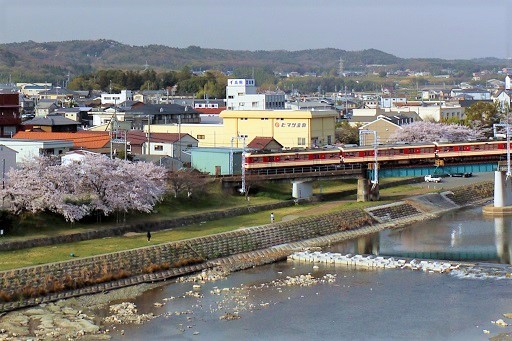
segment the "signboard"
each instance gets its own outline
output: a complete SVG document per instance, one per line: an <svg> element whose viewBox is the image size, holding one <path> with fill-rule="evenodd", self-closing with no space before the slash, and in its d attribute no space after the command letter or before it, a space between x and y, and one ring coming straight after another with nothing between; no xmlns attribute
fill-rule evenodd
<svg viewBox="0 0 512 341"><path fill-rule="evenodd" d="M255 80L253 79L229 79L228 81L228 85L233 86L231 85L240 86L254 86L255 84Z"/></svg>
<svg viewBox="0 0 512 341"><path fill-rule="evenodd" d="M273 125L277 128L305 128L307 127L307 123L295 122L286 123L282 122L277 122Z"/></svg>

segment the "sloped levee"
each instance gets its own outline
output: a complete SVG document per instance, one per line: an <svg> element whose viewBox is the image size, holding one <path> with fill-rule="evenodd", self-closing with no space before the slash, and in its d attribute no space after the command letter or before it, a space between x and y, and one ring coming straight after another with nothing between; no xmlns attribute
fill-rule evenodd
<svg viewBox="0 0 512 341"><path fill-rule="evenodd" d="M470 187L455 189L452 194L435 194L435 198L424 200L420 197L391 204L361 210L357 209L336 213L304 218L291 221L241 229L236 231L109 254L32 267L0 272L0 311L6 311L70 297L94 293L140 283L163 280L202 270L229 259L230 268L235 269L266 263L271 259L264 250L274 249L279 251L275 259L281 259L301 247L312 246L322 246L386 229L409 224L415 221L432 218L446 209L441 209L443 200L458 208L464 206L452 204L457 201L468 205L486 199L485 195L492 193L492 184L487 184L491 189L490 193L483 184L476 190ZM242 259L251 260L242 263Z"/></svg>

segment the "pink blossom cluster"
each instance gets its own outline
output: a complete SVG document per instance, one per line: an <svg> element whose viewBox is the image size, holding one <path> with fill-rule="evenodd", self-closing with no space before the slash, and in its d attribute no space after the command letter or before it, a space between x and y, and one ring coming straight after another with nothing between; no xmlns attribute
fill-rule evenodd
<svg viewBox="0 0 512 341"><path fill-rule="evenodd" d="M390 140L394 142L408 142L412 143L425 142L456 142L482 140L484 137L483 131L470 128L466 126L454 124L449 124L426 122L415 122L410 124L402 126L402 129L398 129L395 133L390 136Z"/></svg>
<svg viewBox="0 0 512 341"><path fill-rule="evenodd" d="M77 221L95 212L100 212L106 216L116 212L126 212L133 211L150 212L165 192L165 169L150 163L140 162L134 163L118 159L113 159L100 155L85 155L84 159L80 162L63 165L47 157L42 157L22 163L18 169L11 170L7 175L5 186L1 191L8 209L16 214L25 211L35 212L48 211L63 215L67 221Z"/></svg>

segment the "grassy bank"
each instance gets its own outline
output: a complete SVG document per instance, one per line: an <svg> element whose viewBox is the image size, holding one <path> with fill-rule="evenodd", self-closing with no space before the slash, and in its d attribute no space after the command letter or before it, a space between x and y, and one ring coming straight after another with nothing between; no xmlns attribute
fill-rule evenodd
<svg viewBox="0 0 512 341"><path fill-rule="evenodd" d="M139 234L131 233L124 236L99 239L52 246L38 247L16 251L8 251L0 252L0 270L4 270L67 260L71 259L70 254L80 257L84 257L114 252L163 243L198 237L235 230L244 227L263 225L269 223L269 210L256 213L206 222L165 231L154 232L150 243L147 242L145 234ZM355 208L362 208L375 205L380 205L402 199L405 193L412 195L423 193L426 191L416 187L405 185L382 190L381 195L382 201L359 203L352 199L295 206L273 210L277 221L290 220L310 216L332 213Z"/></svg>

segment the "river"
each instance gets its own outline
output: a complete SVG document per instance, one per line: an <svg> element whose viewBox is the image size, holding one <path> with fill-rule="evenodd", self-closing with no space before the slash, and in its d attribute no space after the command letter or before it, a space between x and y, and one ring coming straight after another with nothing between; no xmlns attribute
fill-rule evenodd
<svg viewBox="0 0 512 341"><path fill-rule="evenodd" d="M195 291L190 283L175 283L146 292L134 300L141 313L152 312L160 316L142 325L117 326L118 331L113 334L114 339L128 340L245 340L395 340L399 339L460 340L482 339L511 331L510 327L500 327L490 322L502 318L509 322L502 314L512 312L512 286L508 279L463 279L447 274L427 273L415 271L394 270L363 271L340 266L321 265L315 270L311 264L301 264L287 261L234 273L223 280L205 284ZM481 208L471 208L448 214L435 221L423 222L402 230L384 231L369 237L332 246L331 251L372 253L384 255L444 255L452 259L479 259L487 262L510 263L511 218L499 219L482 217ZM309 273L316 279L331 274L336 279L321 281L311 286L285 285L280 281ZM221 319L227 312L241 318L232 320ZM162 307L155 307L154 302L163 303Z"/></svg>

